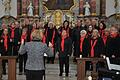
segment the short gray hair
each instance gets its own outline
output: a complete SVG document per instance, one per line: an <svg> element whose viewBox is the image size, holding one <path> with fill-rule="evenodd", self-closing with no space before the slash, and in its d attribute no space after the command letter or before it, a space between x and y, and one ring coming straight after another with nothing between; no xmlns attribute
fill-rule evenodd
<svg viewBox="0 0 120 80"><path fill-rule="evenodd" d="M84 33L87 34L87 31L86 30L82 30L81 29L80 34Z"/></svg>

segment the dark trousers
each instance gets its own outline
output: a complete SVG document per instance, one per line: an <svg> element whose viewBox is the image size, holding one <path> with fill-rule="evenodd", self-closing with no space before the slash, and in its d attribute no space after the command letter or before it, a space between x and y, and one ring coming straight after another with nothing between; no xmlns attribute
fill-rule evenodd
<svg viewBox="0 0 120 80"><path fill-rule="evenodd" d="M26 80L43 80L44 70L26 70Z"/></svg>
<svg viewBox="0 0 120 80"><path fill-rule="evenodd" d="M47 63L51 63L49 62L54 63L54 61L55 57L47 57Z"/></svg>
<svg viewBox="0 0 120 80"><path fill-rule="evenodd" d="M23 68L25 73L25 67L27 59L27 54L22 54L24 55L19 55L19 72L23 72ZM23 65L24 65L24 66L23 67Z"/></svg>
<svg viewBox="0 0 120 80"><path fill-rule="evenodd" d="M0 60L0 80L2 80L2 62Z"/></svg>
<svg viewBox="0 0 120 80"><path fill-rule="evenodd" d="M6 65L8 61L9 60L2 60L2 66L3 70L2 73L5 74L6 74ZM9 56L8 53L8 51L4 51L6 52L2 52L4 53L0 55L2 56Z"/></svg>
<svg viewBox="0 0 120 80"><path fill-rule="evenodd" d="M68 56L66 57L59 57L59 61L60 73L63 73L63 71L64 73L63 68L65 64L65 73L68 74L69 72L69 57Z"/></svg>
<svg viewBox="0 0 120 80"><path fill-rule="evenodd" d="M3 74L6 74L6 62L7 64L8 60L2 60L2 64L3 70Z"/></svg>
<svg viewBox="0 0 120 80"><path fill-rule="evenodd" d="M12 54L13 56L17 56L18 54L18 52L19 46L15 45L12 46L12 52L13 50Z"/></svg>

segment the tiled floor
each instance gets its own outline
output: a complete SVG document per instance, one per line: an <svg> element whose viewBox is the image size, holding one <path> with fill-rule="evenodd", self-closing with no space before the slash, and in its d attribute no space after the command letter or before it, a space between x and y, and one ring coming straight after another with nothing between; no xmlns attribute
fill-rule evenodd
<svg viewBox="0 0 120 80"><path fill-rule="evenodd" d="M56 59L55 64L46 64L46 80L77 80L76 76L75 78L76 70L76 64L72 63L72 61L70 61L70 70L69 77L65 77L63 73L63 76L61 77L59 77L59 70L58 59L57 61ZM18 63L17 66L17 80L26 80L25 77L25 75L18 75ZM8 80L7 76L8 78L8 75L3 75L3 79L2 77L3 80Z"/></svg>

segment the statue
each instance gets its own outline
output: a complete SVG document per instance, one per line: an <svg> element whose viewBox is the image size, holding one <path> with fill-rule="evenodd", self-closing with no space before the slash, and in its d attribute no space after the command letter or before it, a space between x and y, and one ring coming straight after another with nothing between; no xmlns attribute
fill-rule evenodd
<svg viewBox="0 0 120 80"><path fill-rule="evenodd" d="M10 15L11 5L10 6L11 0L2 0L2 4L4 5L4 9L5 15Z"/></svg>
<svg viewBox="0 0 120 80"><path fill-rule="evenodd" d="M89 16L91 14L90 11L90 6L88 2L85 2L85 5L83 6L84 8L84 14L85 16Z"/></svg>
<svg viewBox="0 0 120 80"><path fill-rule="evenodd" d="M114 6L116 15L118 13L120 13L120 5L118 0L115 0L115 5Z"/></svg>
<svg viewBox="0 0 120 80"><path fill-rule="evenodd" d="M28 16L33 16L33 9L34 9L32 5L32 3L31 1L28 7L27 6L28 14L27 12Z"/></svg>

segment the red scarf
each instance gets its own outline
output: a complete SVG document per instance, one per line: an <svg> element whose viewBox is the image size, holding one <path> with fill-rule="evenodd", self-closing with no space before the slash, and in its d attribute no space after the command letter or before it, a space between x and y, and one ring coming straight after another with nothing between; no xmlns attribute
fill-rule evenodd
<svg viewBox="0 0 120 80"><path fill-rule="evenodd" d="M64 39L66 38L62 37L61 46L62 52L64 52Z"/></svg>
<svg viewBox="0 0 120 80"><path fill-rule="evenodd" d="M101 36L102 38L104 34L104 30L100 29L99 32Z"/></svg>
<svg viewBox="0 0 120 80"><path fill-rule="evenodd" d="M94 44L92 39L91 41L91 57L94 57L94 48L97 42L97 40L94 41Z"/></svg>
<svg viewBox="0 0 120 80"><path fill-rule="evenodd" d="M92 34L92 32L88 31L88 36Z"/></svg>
<svg viewBox="0 0 120 80"><path fill-rule="evenodd" d="M3 35L4 41L4 46L7 52L8 48L8 36L6 34L4 37Z"/></svg>
<svg viewBox="0 0 120 80"><path fill-rule="evenodd" d="M108 36L103 36L102 39L103 39L104 45L106 45L107 37Z"/></svg>
<svg viewBox="0 0 120 80"><path fill-rule="evenodd" d="M42 41L44 44L46 42L46 38L44 34Z"/></svg>
<svg viewBox="0 0 120 80"><path fill-rule="evenodd" d="M82 47L83 49L82 45L83 47L83 42L85 38L83 37L81 38L80 39L80 52L82 52Z"/></svg>
<svg viewBox="0 0 120 80"><path fill-rule="evenodd" d="M13 40L14 36L14 32L15 28L11 28L11 37Z"/></svg>
<svg viewBox="0 0 120 80"><path fill-rule="evenodd" d="M47 31L49 30L46 29L45 35L43 37L42 42L45 43L46 43Z"/></svg>
<svg viewBox="0 0 120 80"><path fill-rule="evenodd" d="M21 44L23 40L24 42L26 39L26 34L22 34L21 39Z"/></svg>
<svg viewBox="0 0 120 80"><path fill-rule="evenodd" d="M66 28L62 28L62 30L60 34L62 34L62 31L65 30L66 30L66 31L68 35L67 35L69 38L69 28L64 29Z"/></svg>
<svg viewBox="0 0 120 80"><path fill-rule="evenodd" d="M32 35L30 35L30 41L32 41ZM31 32L31 33L36 29L33 28Z"/></svg>

